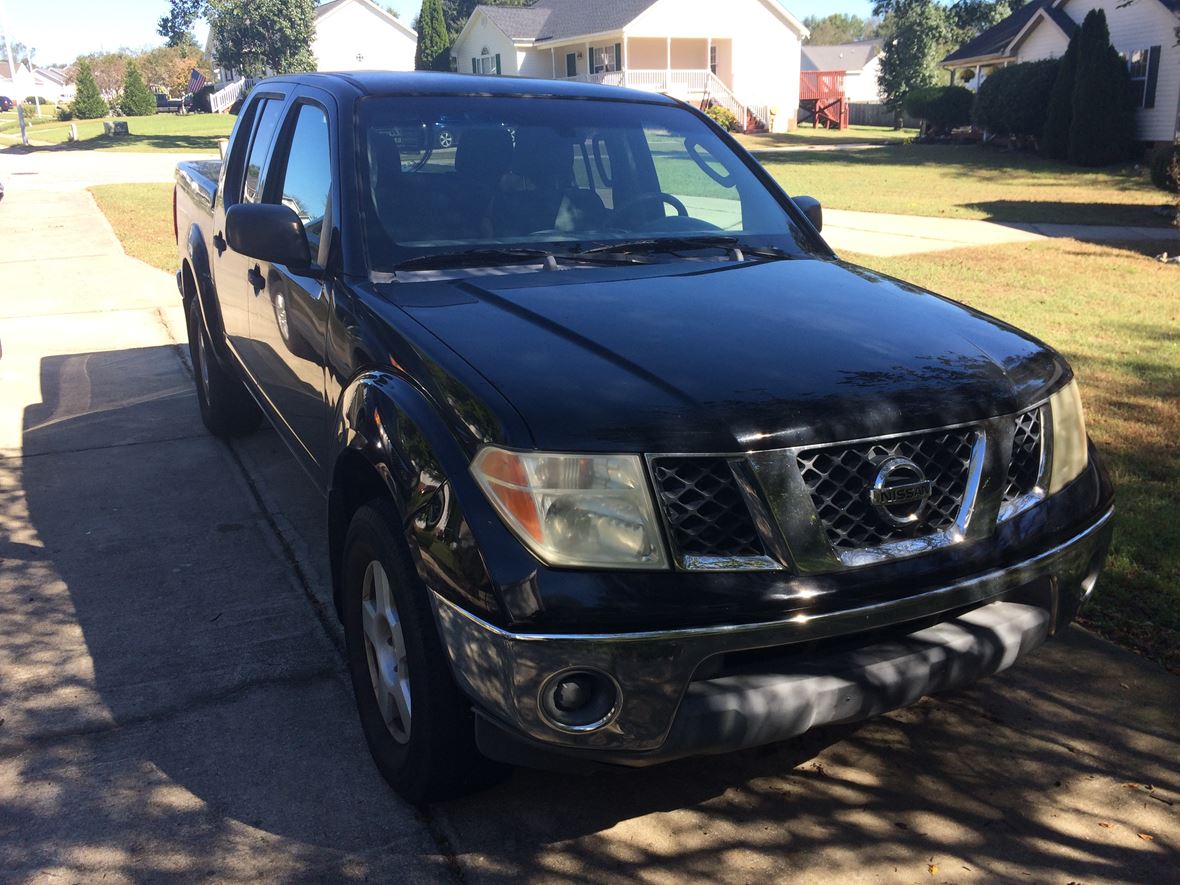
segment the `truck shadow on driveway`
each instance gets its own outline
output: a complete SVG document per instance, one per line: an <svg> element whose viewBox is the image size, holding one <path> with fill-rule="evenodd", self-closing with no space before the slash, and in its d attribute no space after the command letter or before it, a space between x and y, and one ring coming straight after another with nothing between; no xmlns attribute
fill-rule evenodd
<svg viewBox="0 0 1180 885"><path fill-rule="evenodd" d="M115 868L125 877L200 875L270 878L443 877L440 843L376 775L360 737L343 668L224 446L205 435L174 347L50 357L41 362L43 403L26 409L21 467L1 461L0 652L9 672L0 683L0 769L6 782L0 868L19 874L60 867L88 877ZM607 881L620 875L735 880L814 874L927 880L931 863L946 877L1164 881L1173 874L1180 834L1177 822L1180 679L1077 630L1053 642L1013 671L859 726L832 727L775 747L639 770L570 777L520 769L488 792L432 807L426 815L470 877ZM267 481L307 482L294 461L284 454Z"/></svg>

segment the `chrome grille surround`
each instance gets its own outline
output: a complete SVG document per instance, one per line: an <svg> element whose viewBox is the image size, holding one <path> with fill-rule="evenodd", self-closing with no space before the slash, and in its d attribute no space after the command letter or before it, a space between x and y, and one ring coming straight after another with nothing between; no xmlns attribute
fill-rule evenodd
<svg viewBox="0 0 1180 885"><path fill-rule="evenodd" d="M1015 429L1004 492L998 517L1000 522L1010 519L1030 508L1045 497L1048 480L1051 450L1051 433L1046 433L1046 428L1051 427L1049 406L1041 405L1017 415L1015 419Z"/></svg>

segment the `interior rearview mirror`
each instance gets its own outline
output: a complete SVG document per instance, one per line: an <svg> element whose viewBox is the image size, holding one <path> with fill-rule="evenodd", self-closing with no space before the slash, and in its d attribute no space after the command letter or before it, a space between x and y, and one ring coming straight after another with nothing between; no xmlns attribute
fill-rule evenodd
<svg viewBox="0 0 1180 885"><path fill-rule="evenodd" d="M818 200L809 196L797 196L792 198L797 207L805 214L817 231L822 231L823 223L823 217L822 206Z"/></svg>
<svg viewBox="0 0 1180 885"><path fill-rule="evenodd" d="M284 265L296 271L305 270L311 266L310 251L304 226L297 214L290 207L280 204L264 204L238 203L227 210L225 237L229 247L240 254L262 261Z"/></svg>

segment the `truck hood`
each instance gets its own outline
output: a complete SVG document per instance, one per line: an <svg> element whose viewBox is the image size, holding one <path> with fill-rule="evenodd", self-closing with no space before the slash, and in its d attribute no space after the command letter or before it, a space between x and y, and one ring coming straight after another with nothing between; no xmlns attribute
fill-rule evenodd
<svg viewBox="0 0 1180 885"><path fill-rule="evenodd" d="M828 260L799 260L721 264L689 262L653 266L513 274L418 284L389 284L383 293L446 344L501 392L525 420L537 448L553 450L720 452L775 448L937 427L1014 412L1048 393L1070 370L1047 346L995 319L918 288L847 263Z"/></svg>

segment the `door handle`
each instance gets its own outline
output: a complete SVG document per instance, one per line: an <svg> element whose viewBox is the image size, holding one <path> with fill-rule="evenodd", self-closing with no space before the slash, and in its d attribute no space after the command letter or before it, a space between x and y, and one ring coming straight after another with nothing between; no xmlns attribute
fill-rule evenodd
<svg viewBox="0 0 1180 885"><path fill-rule="evenodd" d="M256 265L247 272L247 278L254 291L256 297L266 285L265 280L262 275L260 267Z"/></svg>
<svg viewBox="0 0 1180 885"><path fill-rule="evenodd" d="M216 233L212 239L212 242L219 256L223 254L227 247L226 241L220 233Z"/></svg>

